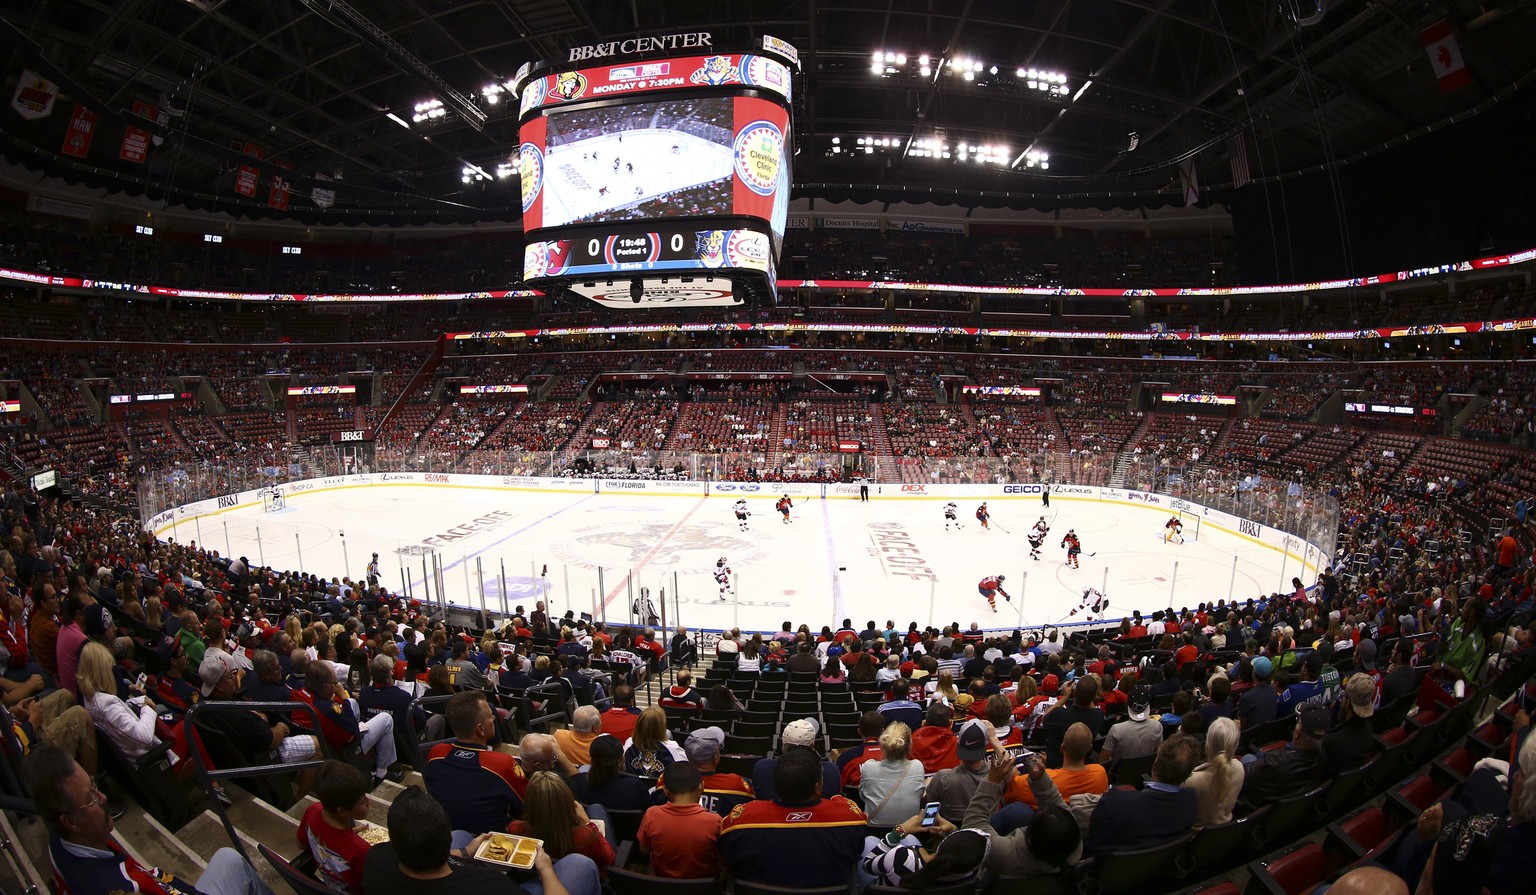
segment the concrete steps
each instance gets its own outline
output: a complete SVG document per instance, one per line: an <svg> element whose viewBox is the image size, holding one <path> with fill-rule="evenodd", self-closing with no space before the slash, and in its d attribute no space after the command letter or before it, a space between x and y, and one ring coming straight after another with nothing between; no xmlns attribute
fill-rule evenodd
<svg viewBox="0 0 1536 895"><path fill-rule="evenodd" d="M206 855L211 855L217 848L229 844L215 818L212 826L218 833L217 844L205 849L203 838L187 839L186 831L198 823L199 818L173 833L136 805L130 804L124 815L116 820L114 828L117 839L132 856L146 867L159 868L194 884L206 867ZM211 812L204 812L211 819Z"/></svg>

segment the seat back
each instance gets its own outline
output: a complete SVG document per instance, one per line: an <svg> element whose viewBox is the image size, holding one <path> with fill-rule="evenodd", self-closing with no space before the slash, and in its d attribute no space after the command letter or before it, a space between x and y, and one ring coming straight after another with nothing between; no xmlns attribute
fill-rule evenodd
<svg viewBox="0 0 1536 895"><path fill-rule="evenodd" d="M1187 876L1203 877L1240 865L1256 852L1259 846L1258 832L1268 817L1269 805L1247 815L1217 826L1207 827L1197 832L1191 842L1184 861L1188 871Z"/></svg>
<svg viewBox="0 0 1536 895"><path fill-rule="evenodd" d="M735 895L848 895L851 890L849 884L811 888L792 888L747 881L737 879L734 884Z"/></svg>
<svg viewBox="0 0 1536 895"><path fill-rule="evenodd" d="M715 895L723 889L716 879L671 879L631 871L611 866L607 871L609 884L616 895Z"/></svg>
<svg viewBox="0 0 1536 895"><path fill-rule="evenodd" d="M1277 843L1286 841L1296 832L1304 827L1308 829L1315 828L1322 817L1325 805L1322 797L1327 788L1325 784L1305 794L1281 800L1272 804L1269 816L1263 825L1262 842Z"/></svg>
<svg viewBox="0 0 1536 895"><path fill-rule="evenodd" d="M1282 891L1290 895L1304 895L1323 882L1327 875L1327 865L1322 847L1315 842L1307 842L1266 862L1256 862L1256 866L1251 869L1254 877L1268 876L1278 886L1269 891Z"/></svg>
<svg viewBox="0 0 1536 895"><path fill-rule="evenodd" d="M317 878L301 871L287 860L283 858L266 845L258 843L258 850L262 856L289 885L297 895L340 895L339 891L322 882Z"/></svg>
<svg viewBox="0 0 1536 895"><path fill-rule="evenodd" d="M615 841L621 842L630 841L636 841L638 832L644 813L644 809L615 809L609 808L607 812L612 823Z"/></svg>
<svg viewBox="0 0 1536 895"><path fill-rule="evenodd" d="M1102 895L1118 895L1135 892L1158 881L1174 878L1177 860L1194 838L1194 833L1184 833L1161 844L1147 848L1101 854L1094 861L1092 876L1098 883Z"/></svg>

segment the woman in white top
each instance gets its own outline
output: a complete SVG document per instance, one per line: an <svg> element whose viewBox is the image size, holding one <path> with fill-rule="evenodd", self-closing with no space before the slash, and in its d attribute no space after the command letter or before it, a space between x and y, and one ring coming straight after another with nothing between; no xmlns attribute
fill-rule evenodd
<svg viewBox="0 0 1536 895"><path fill-rule="evenodd" d="M743 672L749 672L756 673L760 671L760 659L756 644L752 641L747 641L741 648L737 661L736 670Z"/></svg>
<svg viewBox="0 0 1536 895"><path fill-rule="evenodd" d="M78 661L77 680L83 703L95 726L104 732L122 754L131 759L145 754L159 742L155 735L157 716L154 706L147 703L140 691L128 703L118 697L111 652L104 646L92 640L86 644Z"/></svg>
<svg viewBox="0 0 1536 895"><path fill-rule="evenodd" d="M1198 827L1216 826L1233 820L1233 808L1243 785L1244 773L1242 764L1236 756L1240 735L1238 724L1232 718L1217 718L1206 732L1205 748L1207 760L1196 768L1187 780L1185 786L1196 790L1198 797Z"/></svg>
<svg viewBox="0 0 1536 895"><path fill-rule="evenodd" d="M879 739L883 754L883 759L866 761L861 765L860 796L872 827L893 827L921 811L924 786L924 768L920 761L909 758L911 743L911 729L903 722L893 722L884 729Z"/></svg>

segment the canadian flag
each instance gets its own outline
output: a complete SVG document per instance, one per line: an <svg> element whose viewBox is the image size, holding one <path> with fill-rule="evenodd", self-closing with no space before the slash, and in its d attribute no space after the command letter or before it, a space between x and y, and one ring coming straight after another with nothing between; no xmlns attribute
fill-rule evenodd
<svg viewBox="0 0 1536 895"><path fill-rule="evenodd" d="M1470 84L1471 80L1450 22L1443 19L1421 32L1421 40L1430 59L1432 68L1438 79L1442 93L1450 93Z"/></svg>

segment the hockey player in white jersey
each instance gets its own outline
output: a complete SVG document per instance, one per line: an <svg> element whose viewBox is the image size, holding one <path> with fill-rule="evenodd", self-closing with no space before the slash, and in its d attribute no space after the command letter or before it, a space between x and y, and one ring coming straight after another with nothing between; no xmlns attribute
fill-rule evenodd
<svg viewBox="0 0 1536 895"><path fill-rule="evenodd" d="M1098 589L1090 587L1085 589L1079 605L1070 612L1070 616L1075 617L1081 612L1084 616L1084 621L1091 621L1101 616L1108 607L1107 597Z"/></svg>
<svg viewBox="0 0 1536 895"><path fill-rule="evenodd" d="M748 528L748 518L751 514L745 499L738 499L734 506L734 513L739 525L739 530L746 531Z"/></svg>
<svg viewBox="0 0 1536 895"><path fill-rule="evenodd" d="M956 529L962 529L964 524L959 522L957 517L958 507L952 500L943 506L946 530L950 530L952 523Z"/></svg>
<svg viewBox="0 0 1536 895"><path fill-rule="evenodd" d="M1031 558L1037 561L1040 559L1040 550L1044 540L1049 531L1049 527L1044 516L1041 516L1026 536L1030 546L1030 552Z"/></svg>
<svg viewBox="0 0 1536 895"><path fill-rule="evenodd" d="M726 558L722 556L718 560L714 572L714 576L719 588L719 601L726 601L726 592L735 593L734 587L732 583L732 569L728 566Z"/></svg>

